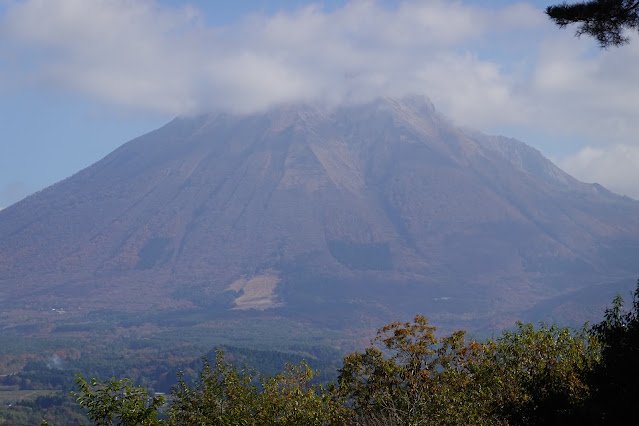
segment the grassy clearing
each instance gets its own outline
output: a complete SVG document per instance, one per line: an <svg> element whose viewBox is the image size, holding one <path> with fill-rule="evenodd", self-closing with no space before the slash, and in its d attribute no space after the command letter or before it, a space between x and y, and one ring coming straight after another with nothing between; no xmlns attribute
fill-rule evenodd
<svg viewBox="0 0 639 426"><path fill-rule="evenodd" d="M40 396L53 396L59 394L64 391L42 390L15 390L15 386L0 386L0 405L5 405L14 404L20 401L33 400Z"/></svg>

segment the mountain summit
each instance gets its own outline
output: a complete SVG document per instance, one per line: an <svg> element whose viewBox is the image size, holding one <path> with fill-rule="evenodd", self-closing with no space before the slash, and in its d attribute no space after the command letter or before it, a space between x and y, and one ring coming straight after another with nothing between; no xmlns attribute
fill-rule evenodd
<svg viewBox="0 0 639 426"><path fill-rule="evenodd" d="M402 99L379 99L368 104L344 106L285 105L252 115L214 114L175 119L162 128L131 141L88 168L0 212L0 307L2 311L64 309L71 315L98 309L207 309L222 313L257 311L304 317L320 312L338 317L364 315L395 317L418 312L459 325L504 321L529 312L542 318L559 305L602 303L596 296L605 285L634 277L639 250L639 202L611 193L599 185L584 184L567 175L537 151L519 141L460 130L435 111L425 98L410 97ZM576 316L585 310L574 306Z"/></svg>

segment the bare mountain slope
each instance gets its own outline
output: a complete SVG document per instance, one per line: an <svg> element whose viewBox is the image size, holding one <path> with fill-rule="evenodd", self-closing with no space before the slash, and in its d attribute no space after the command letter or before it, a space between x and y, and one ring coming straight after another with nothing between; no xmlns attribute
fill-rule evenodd
<svg viewBox="0 0 639 426"><path fill-rule="evenodd" d="M600 186L583 184L564 173L535 150L518 141L461 131L437 114L429 102L421 98L383 99L364 105L333 108L291 104L253 115L210 114L194 118L177 118L160 129L129 142L89 168L0 212L0 302L2 310L64 308L71 312L113 307L126 310L188 308L227 312L256 309L294 316L325 312L338 316L360 312L366 315L424 312L445 321L506 321L522 312L535 312L535 305L636 275L636 261L639 257L639 202L612 194Z"/></svg>

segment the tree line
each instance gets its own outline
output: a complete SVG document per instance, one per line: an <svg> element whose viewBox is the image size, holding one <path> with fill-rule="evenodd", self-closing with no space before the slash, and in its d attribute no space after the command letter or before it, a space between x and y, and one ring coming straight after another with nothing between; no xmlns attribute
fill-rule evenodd
<svg viewBox="0 0 639 426"><path fill-rule="evenodd" d="M213 363L206 362L195 382L188 382L180 375L169 397L150 395L146 388L132 385L131 380L89 381L77 376L76 400L87 411L88 417L98 425L257 425L270 424L293 425L449 425L468 424L523 425L576 423L581 424L637 424L639 420L634 405L637 399L639 335L639 280L630 309L624 312L622 299L619 295L606 311L602 322L577 329L544 324L538 325L518 323L516 328L482 342L467 338L463 330L438 338L435 329L424 316L417 315L411 322L393 322L381 328L369 347L344 357L337 380L328 384L316 383L316 373L306 362L287 364L283 372L267 376L229 362L222 351L218 351Z"/></svg>

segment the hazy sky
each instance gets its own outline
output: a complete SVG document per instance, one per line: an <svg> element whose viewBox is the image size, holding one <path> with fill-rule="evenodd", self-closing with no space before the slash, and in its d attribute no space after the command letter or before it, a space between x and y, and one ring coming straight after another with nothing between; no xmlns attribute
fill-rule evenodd
<svg viewBox="0 0 639 426"><path fill-rule="evenodd" d="M600 183L615 191L639 198L639 90L636 76L639 69L639 36L626 46L602 52L589 37L573 38L574 29L558 30L542 12L552 2L408 0L299 1L55 0L0 0L0 208L68 176L96 161L126 141L160 126L175 116L219 109L253 112L279 102L320 100L326 102L360 101L382 95L426 94L438 109L458 123L486 132L516 137L532 145L579 179Z"/></svg>

